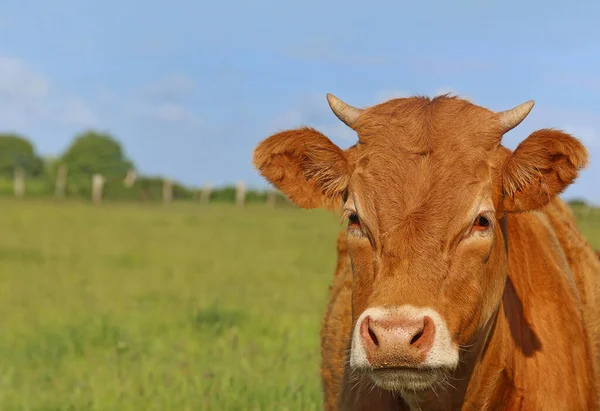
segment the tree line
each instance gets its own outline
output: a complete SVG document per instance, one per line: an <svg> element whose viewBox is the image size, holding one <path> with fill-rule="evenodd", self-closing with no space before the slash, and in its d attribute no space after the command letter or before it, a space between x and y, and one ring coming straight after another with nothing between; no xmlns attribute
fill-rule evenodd
<svg viewBox="0 0 600 411"><path fill-rule="evenodd" d="M16 170L21 170L26 180L26 196L31 197L54 196L59 168L66 165L67 177L64 195L68 197L81 197L90 198L92 190L92 177L96 174L102 175L105 180L103 191L103 199L115 200L159 201L163 199L164 177L136 175L132 184L126 184L126 177L136 170L134 162L126 156L119 141L111 134L90 129L77 134L64 152L56 158L43 157L37 154L34 145L25 137L16 133L0 133L0 195L14 195L14 178ZM205 201L234 203L236 199L236 186L227 186L209 189L208 195L205 187L188 187L178 182L172 182L172 198L179 200L194 200L201 199ZM248 190L245 195L245 202L267 202L269 193L265 191ZM589 207L585 200L577 198L567 202L573 207ZM274 200L276 204L289 204L280 193L276 193Z"/></svg>
<svg viewBox="0 0 600 411"><path fill-rule="evenodd" d="M68 197L90 197L92 189L92 177L96 174L103 175L104 179L103 199L112 200L160 201L163 196L164 177L136 175L132 184L126 184L126 177L136 170L135 164L125 154L120 142L112 134L89 129L77 134L63 153L53 158L40 156L36 151L34 145L24 136L14 133L0 134L0 195L13 195L14 176L17 170L26 176L26 197L41 197L54 195L59 168L66 166L67 177L64 195ZM188 187L178 182L172 182L172 199L185 200L199 199L208 192L205 187ZM212 201L235 202L236 188L232 186L210 188L209 198L204 199ZM246 194L246 202L263 202L267 200L268 192L264 191L248 190ZM278 192L276 198L276 203L288 203Z"/></svg>

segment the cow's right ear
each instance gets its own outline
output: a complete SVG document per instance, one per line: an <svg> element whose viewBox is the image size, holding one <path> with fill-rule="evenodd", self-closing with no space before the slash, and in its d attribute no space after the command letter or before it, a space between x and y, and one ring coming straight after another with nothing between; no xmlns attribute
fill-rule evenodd
<svg viewBox="0 0 600 411"><path fill-rule="evenodd" d="M348 186L349 176L349 166L344 151L334 144L324 135L318 131L311 128L304 127L298 129L282 131L271 136L260 143L253 152L253 164L264 177L290 199L295 204L303 208L316 208L320 207L332 209L340 206L343 195Z"/></svg>

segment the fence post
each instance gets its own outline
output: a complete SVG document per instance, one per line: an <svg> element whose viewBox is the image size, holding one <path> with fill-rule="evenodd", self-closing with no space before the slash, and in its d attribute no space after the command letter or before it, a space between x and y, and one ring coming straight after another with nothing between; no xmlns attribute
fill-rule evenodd
<svg viewBox="0 0 600 411"><path fill-rule="evenodd" d="M272 207L274 207L276 203L276 198L277 192L273 190L269 190L267 194L266 202L267 206Z"/></svg>
<svg viewBox="0 0 600 411"><path fill-rule="evenodd" d="M25 192L25 173L23 168L17 166L14 171L14 193L16 197L23 197Z"/></svg>
<svg viewBox="0 0 600 411"><path fill-rule="evenodd" d="M94 174L92 178L92 199L93 203L100 203L102 199L102 196L103 188L105 180L102 174Z"/></svg>
<svg viewBox="0 0 600 411"><path fill-rule="evenodd" d="M67 164L59 164L57 171L55 193L56 197L65 197L68 168Z"/></svg>
<svg viewBox="0 0 600 411"><path fill-rule="evenodd" d="M245 185L243 181L239 181L237 184L236 191L236 204L239 206L244 206L245 201L246 193Z"/></svg>
<svg viewBox="0 0 600 411"><path fill-rule="evenodd" d="M208 204L210 201L210 194L211 196L212 187L210 184L206 184L203 188L200 194L200 202L204 204Z"/></svg>
<svg viewBox="0 0 600 411"><path fill-rule="evenodd" d="M165 204L169 204L172 202L173 192L172 180L167 178L163 180L163 201Z"/></svg>
<svg viewBox="0 0 600 411"><path fill-rule="evenodd" d="M132 169L128 170L127 174L124 180L124 186L127 188L131 188L135 182L137 175L135 169Z"/></svg>

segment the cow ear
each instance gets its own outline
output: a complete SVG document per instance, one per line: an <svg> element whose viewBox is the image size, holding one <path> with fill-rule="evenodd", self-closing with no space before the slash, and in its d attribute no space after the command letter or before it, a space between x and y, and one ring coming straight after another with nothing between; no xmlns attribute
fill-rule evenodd
<svg viewBox="0 0 600 411"><path fill-rule="evenodd" d="M508 158L503 167L502 180L504 195L503 205L506 211L511 212L528 211L541 208L550 202L554 197L558 195L576 179L580 170L588 164L588 153L584 146L575 138L568 134L561 131L550 129L543 129L534 132L524 140Z"/></svg>
<svg viewBox="0 0 600 411"><path fill-rule="evenodd" d="M348 161L344 152L319 131L307 127L277 133L262 141L253 152L253 163L263 177L276 187L294 203L303 208L322 208L333 209L340 206L343 195L348 185L349 177Z"/></svg>

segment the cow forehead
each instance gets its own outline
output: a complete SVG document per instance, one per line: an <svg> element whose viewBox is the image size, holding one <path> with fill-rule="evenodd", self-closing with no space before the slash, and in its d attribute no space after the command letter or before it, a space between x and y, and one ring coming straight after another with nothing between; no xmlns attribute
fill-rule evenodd
<svg viewBox="0 0 600 411"><path fill-rule="evenodd" d="M396 167L388 164L386 168L371 169L375 164L360 171L353 180L358 189L353 191L354 196L358 198L360 203L372 202L372 207L366 208L374 211L371 218L376 220L380 234L384 237L388 236L410 238L414 241L421 241L424 247L427 239L436 241L456 233L468 218L474 217L473 213L478 211L479 207L489 207L492 199L492 175L494 171L486 162L475 163L471 168L464 164L455 166L454 173L445 173L425 159L420 164L407 167Z"/></svg>
<svg viewBox="0 0 600 411"><path fill-rule="evenodd" d="M498 168L497 156L484 150L480 147L474 147L468 151L436 149L423 154L409 153L390 144L373 143L369 142L357 148L354 171L350 189L362 197L367 196L376 199L379 204L398 211L409 212L415 208L443 212L439 207L445 205L446 209L455 204L458 208L470 205L473 201L472 197L478 194L484 185L489 185Z"/></svg>
<svg viewBox="0 0 600 411"><path fill-rule="evenodd" d="M421 97L392 100L369 109L361 117L357 127L360 140L350 158L353 165L355 191L362 191L364 195L374 198L379 205L378 209L391 212L396 220L403 214L409 214L418 209L443 216L455 208L460 210L470 206L476 193L481 190L481 185L489 182L500 158L498 150L501 134L493 112L457 98L443 96L432 99Z"/></svg>
<svg viewBox="0 0 600 411"><path fill-rule="evenodd" d="M494 166L493 156L487 156L485 152L475 149L461 156L454 152L446 153L434 151L423 155L408 154L388 148L385 155L365 148L361 154L351 180L350 191L361 207L361 211L369 213L367 217L376 222L380 234L384 237L388 236L410 238L414 241L420 241L423 247L428 240L437 241L454 234L471 215L482 202L486 201L488 205L493 198L494 183L499 169Z"/></svg>
<svg viewBox="0 0 600 411"><path fill-rule="evenodd" d="M362 142L380 142L387 146L394 146L408 153L421 154L433 151L451 151L469 152L474 146L489 150L496 146L501 136L501 129L494 112L459 98L447 96L439 96L432 99L425 97L415 97L396 99L368 108L357 122L355 128Z"/></svg>

